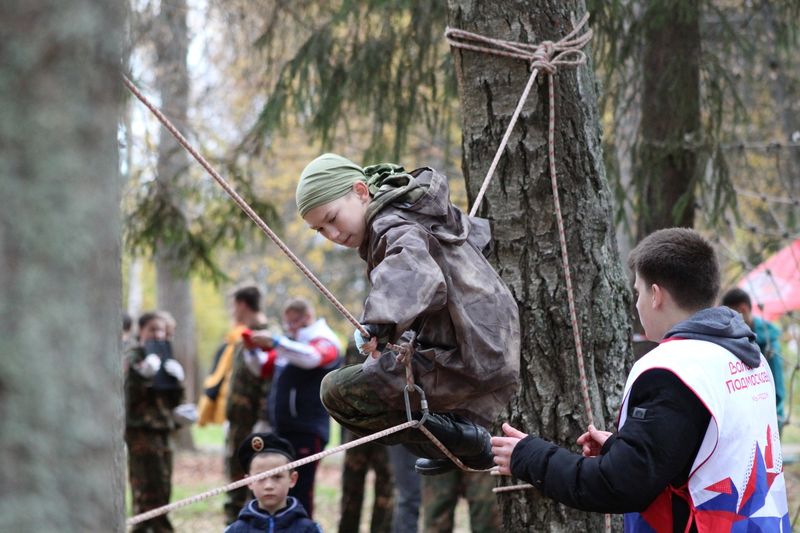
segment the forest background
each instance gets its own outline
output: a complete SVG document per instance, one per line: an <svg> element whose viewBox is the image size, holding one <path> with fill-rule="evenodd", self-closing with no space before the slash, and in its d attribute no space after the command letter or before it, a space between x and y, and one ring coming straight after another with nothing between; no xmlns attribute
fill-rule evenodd
<svg viewBox="0 0 800 533"><path fill-rule="evenodd" d="M296 214L293 195L299 171L315 156L330 149L365 165L385 160L411 167L433 166L449 176L454 202L466 210L473 197L462 176L462 129L469 121L459 104L455 63L443 34L457 9L468 10L469 2L368 1L364 2L164 0L135 0L131 20L130 73L176 124L227 176L299 256L356 316L366 291L363 265L357 255L313 234ZM636 241L654 229L675 225L695 227L716 244L724 271L724 289L733 286L746 272L800 235L800 82L796 50L798 6L793 2L670 1L656 2L586 2L595 38L590 44L590 64L595 69L604 169L611 193L610 205L619 255L622 259ZM346 341L352 329L268 240L257 232L202 170L183 155L138 102L130 101L120 136L127 183L122 200L125 211L124 302L131 315L159 306L174 312L183 333L182 358L193 363L195 388L202 378L229 323L227 295L237 286L254 283L265 293L265 310L275 329L280 327L280 305L293 295L310 298ZM783 317L787 390L794 390L798 326L791 313ZM516 100L523 87L508 83L504 99ZM788 443L800 440L800 429L791 424L784 435ZM504 220L489 208L481 212L498 226ZM484 160L493 156L494 145L487 147ZM508 1L510 13L520 6Z"/></svg>
<svg viewBox="0 0 800 533"><path fill-rule="evenodd" d="M467 121L459 104L455 64L443 32L461 2L369 1L365 2L164 0L135 0L130 19L130 75L234 185L297 254L356 316L366 291L363 265L356 254L314 235L296 214L293 191L302 166L323 151L332 150L364 164L393 160L409 168L431 165L449 175L454 203L465 209L473 198L462 177L462 127ZM605 176L609 183L615 238L622 259L638 239L660 226L693 226L714 241L723 264L725 288L799 235L800 180L800 83L796 51L798 6L792 2L673 2L586 2L595 36L590 45L590 63L595 71ZM280 328L280 305L293 295L310 298L346 341L352 329L285 258L238 210L201 168L188 159L137 101L129 101L120 131L122 171L127 178L122 200L125 214L124 303L131 316L159 306L175 313L182 336L178 349L193 368L195 393L229 324L228 294L242 284L257 284L265 294L265 311L276 329ZM787 391L795 378L796 341L785 335ZM515 101L523 87L508 84L504 98ZM786 440L800 440L798 428L790 424ZM798 327L791 314L782 320L788 330ZM500 224L489 208L481 213Z"/></svg>

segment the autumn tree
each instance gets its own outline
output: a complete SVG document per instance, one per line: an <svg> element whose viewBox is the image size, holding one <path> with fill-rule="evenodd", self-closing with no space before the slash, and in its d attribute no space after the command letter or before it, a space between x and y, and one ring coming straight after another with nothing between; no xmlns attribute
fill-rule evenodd
<svg viewBox="0 0 800 533"><path fill-rule="evenodd" d="M5 201L0 217L0 446L3 451L0 461L0 531L124 531L124 476L120 280L120 229L117 127L122 98L120 75L125 12L117 2L12 1L0 5L0 190Z"/></svg>

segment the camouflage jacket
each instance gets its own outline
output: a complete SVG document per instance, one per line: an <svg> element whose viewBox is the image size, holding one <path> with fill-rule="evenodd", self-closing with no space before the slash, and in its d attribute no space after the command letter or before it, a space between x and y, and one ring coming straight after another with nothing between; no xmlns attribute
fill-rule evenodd
<svg viewBox="0 0 800 533"><path fill-rule="evenodd" d="M159 390L153 387L153 379L145 378L131 367L146 357L144 349L138 345L131 348L126 355L126 366L125 386L126 427L131 428L159 430L173 430L176 426L172 416L173 409L182 402L183 394L183 388L168 390Z"/></svg>
<svg viewBox="0 0 800 533"><path fill-rule="evenodd" d="M231 424L236 425L242 424L252 426L260 417L266 413L266 401L271 383L271 379L265 379L259 376L255 376L247 367L244 362L244 345L240 336L236 343L230 378L230 383L226 406L226 418ZM257 324L250 327L251 330L259 330L268 329L268 324Z"/></svg>
<svg viewBox="0 0 800 533"><path fill-rule="evenodd" d="M483 255L491 237L488 221L467 216L450 202L446 177L432 169L422 168L411 173L425 192L409 202L396 201L381 209L369 222L368 233L359 251L367 265L371 289L364 306L363 323L394 324L393 343L410 330L417 333L413 368L417 384L424 388L432 411L458 413L483 424L490 424L508 402L519 385L520 334L517 305L509 290ZM372 376L376 392L394 408L402 407L402 389L405 383L403 366L396 364L394 353L386 352L378 360L368 358L364 365L364 373Z"/></svg>

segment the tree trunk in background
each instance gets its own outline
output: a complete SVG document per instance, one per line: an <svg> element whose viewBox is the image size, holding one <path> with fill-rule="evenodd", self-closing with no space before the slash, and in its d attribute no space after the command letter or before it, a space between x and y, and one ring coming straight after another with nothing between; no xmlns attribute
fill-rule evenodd
<svg viewBox="0 0 800 533"><path fill-rule="evenodd" d="M119 2L13 0L0 4L0 197L4 200L0 216L0 461L0 531L124 531L124 472L122 376L121 359L120 187L117 129L122 98L120 72L124 34L124 4Z"/></svg>
<svg viewBox="0 0 800 533"><path fill-rule="evenodd" d="M494 220L495 265L516 298L520 310L522 341L521 388L505 415L513 425L578 451L575 440L588 424L581 395L547 161L547 85L543 82L534 88L516 126L480 213ZM629 316L630 294L617 252L599 134L594 75L590 66L560 71L556 79L556 151L559 186L591 398L597 425L610 426L618 411L625 375L631 361ZM454 49L463 118L464 173L472 199L476 195L530 73L522 61ZM449 25L496 38L532 43L563 38L572 29L571 12L577 21L586 10L583 2L557 0L476 2L469 0L449 0ZM535 490L501 496L506 531L600 531L603 527L603 515L575 511L543 498Z"/></svg>
<svg viewBox="0 0 800 533"><path fill-rule="evenodd" d="M179 129L186 130L189 100L189 74L186 60L188 51L187 5L185 0L162 2L154 38L157 52L156 83L161 96L161 108ZM197 374L197 349L190 279L186 262L175 249L166 243L158 247L155 254L157 277L158 307L172 313L177 323L173 346L176 357L184 367L186 374L185 382L187 401L195 401L198 389ZM158 194L163 195L165 202L181 206L181 182L184 178L189 161L186 153L169 132L162 128L159 139L157 170L158 178Z"/></svg>
<svg viewBox="0 0 800 533"><path fill-rule="evenodd" d="M641 119L638 140L638 147L633 170L634 182L638 184L637 195L639 199L636 242L656 230L675 226L694 227L694 182L699 173L697 151L702 140L700 98L699 57L701 48L699 3L689 0L668 0L663 2L650 2L642 19L646 25L642 60L643 92L641 99ZM644 339L642 326L632 306L636 336L639 341L634 343L634 350L637 358L652 350L657 344Z"/></svg>
<svg viewBox="0 0 800 533"><path fill-rule="evenodd" d="M792 72L792 63L798 61L794 55L781 50L777 42L777 24L773 8L769 2L763 2L762 7L764 15L767 34L772 40L772 48L770 58L771 81L770 88L774 102L776 115L781 117L781 123L785 142L798 142L793 138L800 133L800 106L796 92L791 89L797 87L797 83L793 83L786 71ZM795 197L800 191L800 148L789 147L787 156L788 168L781 174L787 178L784 184L790 197Z"/></svg>
<svg viewBox="0 0 800 533"><path fill-rule="evenodd" d="M700 4L692 0L667 0L660 2L650 2L642 19L646 25L642 64L644 85L642 99L639 148L634 168L635 179L641 186L637 241L658 229L676 226L692 227L694 220L694 182L698 174L697 151L701 142L699 60L701 47L700 30Z"/></svg>
<svg viewBox="0 0 800 533"><path fill-rule="evenodd" d="M130 263L128 275L128 299L127 312L135 322L142 311L143 290L142 277L142 271L143 263L141 258L133 257Z"/></svg>

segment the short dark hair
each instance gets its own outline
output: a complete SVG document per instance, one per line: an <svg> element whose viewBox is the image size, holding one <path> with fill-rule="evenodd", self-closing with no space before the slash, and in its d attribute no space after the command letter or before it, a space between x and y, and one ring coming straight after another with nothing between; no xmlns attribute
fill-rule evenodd
<svg viewBox="0 0 800 533"><path fill-rule="evenodd" d="M126 312L123 312L122 317L122 328L124 332L128 332L131 330L132 324L132 319L130 315Z"/></svg>
<svg viewBox="0 0 800 533"><path fill-rule="evenodd" d="M752 309L752 302L748 293L740 288L732 288L724 294L721 301L721 305L732 308L742 304L746 304L748 308Z"/></svg>
<svg viewBox="0 0 800 533"><path fill-rule="evenodd" d="M713 306L720 288L720 274L716 255L712 246L694 230L687 228L669 228L656 231L644 238L629 254L628 265L632 272L639 275L648 285L654 283L668 290L679 307L685 310L697 310Z"/></svg>
<svg viewBox="0 0 800 533"><path fill-rule="evenodd" d="M288 300L284 306L283 313L292 312L300 314L313 314L314 310L312 305L307 299L300 297L295 297Z"/></svg>
<svg viewBox="0 0 800 533"><path fill-rule="evenodd" d="M235 301L244 303L249 309L256 312L260 311L261 292L256 286L247 286L236 290L233 296L234 300Z"/></svg>
<svg viewBox="0 0 800 533"><path fill-rule="evenodd" d="M139 317L138 322L138 326L139 330L143 329L148 323L155 319L166 320L163 315L156 311L152 311L144 313Z"/></svg>

